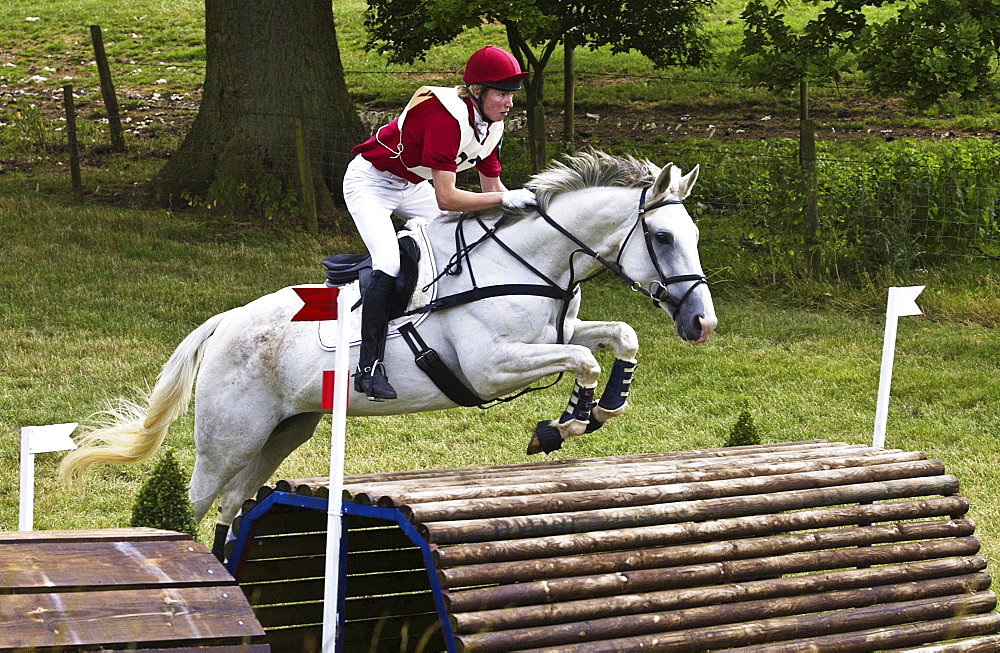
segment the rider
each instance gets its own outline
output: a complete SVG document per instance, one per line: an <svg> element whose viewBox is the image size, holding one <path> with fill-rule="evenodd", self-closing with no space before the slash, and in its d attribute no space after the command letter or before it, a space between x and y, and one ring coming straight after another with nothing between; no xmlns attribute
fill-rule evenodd
<svg viewBox="0 0 1000 653"><path fill-rule="evenodd" d="M351 150L355 156L344 177L344 200L372 257L372 275L364 290L361 324L361 348L353 387L375 402L397 397L386 376L382 361L389 319L388 307L400 266L397 238L390 214L406 219L421 217L431 220L443 211L468 211L502 205L509 208L523 208L535 203L534 193L526 189L508 190L501 181L498 155L504 120L513 106L513 96L526 76L513 54L491 45L474 52L466 63L460 87L420 87L397 119L378 129L371 138ZM472 192L456 188L456 173L476 167L482 192Z"/></svg>

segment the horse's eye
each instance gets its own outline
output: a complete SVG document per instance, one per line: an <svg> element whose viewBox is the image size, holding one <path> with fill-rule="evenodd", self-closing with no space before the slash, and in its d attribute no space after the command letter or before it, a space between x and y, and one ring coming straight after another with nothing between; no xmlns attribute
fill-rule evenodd
<svg viewBox="0 0 1000 653"><path fill-rule="evenodd" d="M660 231L655 233L655 238L657 242L661 244L671 246L674 242L674 238L672 233L668 231Z"/></svg>

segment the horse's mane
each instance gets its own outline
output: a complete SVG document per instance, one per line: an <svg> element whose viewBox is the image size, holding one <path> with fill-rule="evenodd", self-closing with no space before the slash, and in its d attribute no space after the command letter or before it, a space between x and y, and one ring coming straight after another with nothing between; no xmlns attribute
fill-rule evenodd
<svg viewBox="0 0 1000 653"><path fill-rule="evenodd" d="M562 193L600 187L636 188L653 184L658 169L647 161L641 161L629 155L617 157L595 149L575 155L564 155L563 160L551 163L547 169L533 176L524 186L534 192L540 208L545 211L552 199ZM501 211L498 207L464 214L470 216L478 216L487 219L500 217ZM507 211L508 215L516 217L534 212L533 211ZM463 214L451 214L446 220L454 220Z"/></svg>
<svg viewBox="0 0 1000 653"><path fill-rule="evenodd" d="M539 205L544 209L552 198L560 193L599 187L616 187L631 188L651 185L654 180L652 165L648 162L639 160L631 156L616 157L597 150L593 150L575 155L566 155L563 161L554 162L545 170L533 176L525 186L535 192Z"/></svg>

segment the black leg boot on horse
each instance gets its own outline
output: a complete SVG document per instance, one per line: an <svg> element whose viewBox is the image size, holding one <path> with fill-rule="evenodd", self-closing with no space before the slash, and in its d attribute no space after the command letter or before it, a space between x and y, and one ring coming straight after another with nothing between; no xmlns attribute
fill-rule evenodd
<svg viewBox="0 0 1000 653"><path fill-rule="evenodd" d="M397 394L387 379L382 361L389 321L389 305L397 278L375 269L364 292L361 320L361 345L358 366L354 376L354 389L358 392L362 392L372 401L382 401L397 398Z"/></svg>

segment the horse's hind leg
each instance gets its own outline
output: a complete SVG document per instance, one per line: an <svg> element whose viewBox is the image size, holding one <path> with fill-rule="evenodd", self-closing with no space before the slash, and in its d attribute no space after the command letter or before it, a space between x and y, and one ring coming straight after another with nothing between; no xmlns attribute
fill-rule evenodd
<svg viewBox="0 0 1000 653"><path fill-rule="evenodd" d="M212 550L221 560L224 549L225 539L228 535L229 526L245 500L253 496L260 487L265 484L280 465L291 453L313 435L318 424L322 417L322 413L303 413L288 418L279 423L256 455L246 462L242 470L223 487L219 497L218 521Z"/></svg>

